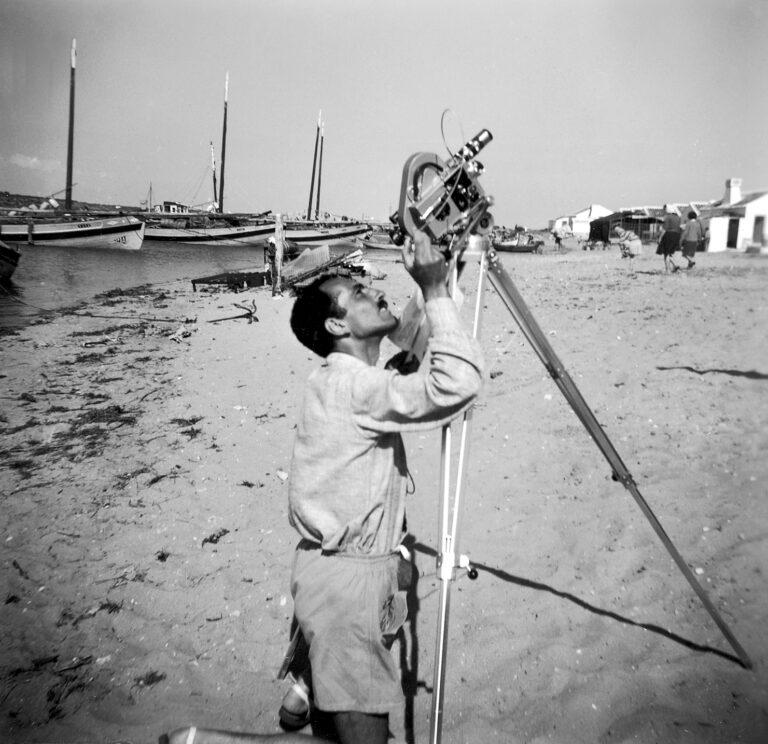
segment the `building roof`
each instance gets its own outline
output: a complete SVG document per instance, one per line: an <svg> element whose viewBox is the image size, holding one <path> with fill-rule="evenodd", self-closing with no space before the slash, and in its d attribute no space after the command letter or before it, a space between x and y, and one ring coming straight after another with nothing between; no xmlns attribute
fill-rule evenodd
<svg viewBox="0 0 768 744"><path fill-rule="evenodd" d="M728 206L737 207L744 206L765 196L768 195L768 191L761 191L759 192L752 192L748 194L743 195L741 200L731 205L726 205Z"/></svg>

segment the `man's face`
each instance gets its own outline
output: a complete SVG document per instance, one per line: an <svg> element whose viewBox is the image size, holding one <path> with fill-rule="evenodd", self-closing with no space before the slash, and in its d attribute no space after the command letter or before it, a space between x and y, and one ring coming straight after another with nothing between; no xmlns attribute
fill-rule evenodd
<svg viewBox="0 0 768 744"><path fill-rule="evenodd" d="M323 284L321 289L334 298L339 307L346 311L343 319L351 336L358 338L384 337L392 330L397 327L398 320L390 311L383 292L374 288L365 286L351 278L341 277L334 277Z"/></svg>

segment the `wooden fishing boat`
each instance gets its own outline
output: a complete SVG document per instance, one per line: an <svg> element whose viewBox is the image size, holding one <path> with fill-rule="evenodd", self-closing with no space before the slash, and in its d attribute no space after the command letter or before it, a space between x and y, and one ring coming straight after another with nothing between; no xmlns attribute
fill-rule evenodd
<svg viewBox="0 0 768 744"><path fill-rule="evenodd" d="M204 215L200 214L178 214L160 216L149 214L142 217L146 220L145 239L152 241L176 242L203 245L233 246L237 245L264 246L275 231L275 222L270 220L250 222L246 219L229 218L224 220L219 214Z"/></svg>
<svg viewBox="0 0 768 744"><path fill-rule="evenodd" d="M310 222L286 222L284 231L285 239L300 246L307 246L329 244L339 241L348 241L356 237L368 235L371 230L369 225L362 223L336 222L332 223L316 223Z"/></svg>
<svg viewBox="0 0 768 744"><path fill-rule="evenodd" d="M349 222L345 220L322 219L320 209L320 193L322 174L324 138L324 123L322 119L322 110L318 115L309 198L305 220L285 221L284 226L284 240L302 248L349 241L355 238L368 237L373 229L367 224ZM313 199L315 184L317 188L313 219Z"/></svg>
<svg viewBox="0 0 768 744"><path fill-rule="evenodd" d="M223 213L224 199L228 95L229 76L227 71L225 78L220 174L217 187L215 156L211 142L211 168L213 184L212 211L197 210L175 202L165 202L151 211L139 215L146 224L145 238L150 241L172 242L212 246L256 246L265 247L269 238L275 234L275 221L268 217L269 211L258 214L250 213ZM151 185L149 202L151 207Z"/></svg>
<svg viewBox="0 0 768 744"><path fill-rule="evenodd" d="M144 237L145 227L142 221L132 216L116 216L100 219L65 222L48 222L31 219L25 224L0 224L0 238L7 243L41 246L85 248L95 248L140 250Z"/></svg>
<svg viewBox="0 0 768 744"><path fill-rule="evenodd" d="M18 264L20 256L20 251L16 248L8 245L0 241L0 283L7 283L11 278Z"/></svg>
<svg viewBox="0 0 768 744"><path fill-rule="evenodd" d="M76 51L76 40L72 39L71 51L69 117L67 157L66 192L64 210L71 219L62 216L48 217L27 213L0 226L0 238L7 243L34 246L122 249L136 250L141 248L144 237L144 223L135 217L115 214L96 216L72 215L72 184ZM57 203L49 199L51 206L58 207Z"/></svg>

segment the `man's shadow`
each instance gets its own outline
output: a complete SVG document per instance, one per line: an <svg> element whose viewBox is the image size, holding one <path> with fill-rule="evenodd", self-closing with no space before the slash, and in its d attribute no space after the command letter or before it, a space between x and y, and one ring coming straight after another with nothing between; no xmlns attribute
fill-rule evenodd
<svg viewBox="0 0 768 744"><path fill-rule="evenodd" d="M615 612L595 606L570 593L559 590L545 584L516 576L500 569L472 561L472 566L479 572L485 572L503 581L527 588L549 593L560 598L565 599L590 612L597 615L610 618L623 624L643 629L665 637L674 642L693 650L716 655L737 664L743 668L747 668L742 660L735 655L707 645L699 644L652 623L642 623L623 616ZM415 551L430 556L436 556L438 551L417 541L414 545Z"/></svg>

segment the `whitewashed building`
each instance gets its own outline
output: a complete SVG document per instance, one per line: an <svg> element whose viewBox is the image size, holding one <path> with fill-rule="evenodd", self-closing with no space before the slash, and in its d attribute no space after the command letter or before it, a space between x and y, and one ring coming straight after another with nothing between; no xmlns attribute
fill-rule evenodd
<svg viewBox="0 0 768 744"><path fill-rule="evenodd" d="M595 219L609 215L614 211L598 204L593 204L573 214L559 217L551 221L549 227L550 231L557 230L564 234L569 234L579 238L587 239L590 232L590 222Z"/></svg>
<svg viewBox="0 0 768 744"><path fill-rule="evenodd" d="M708 240L707 251L718 252L727 250L768 252L768 191L755 192L742 194L741 179L731 178L726 181L725 195L721 201L702 213L701 217L708 226Z"/></svg>

